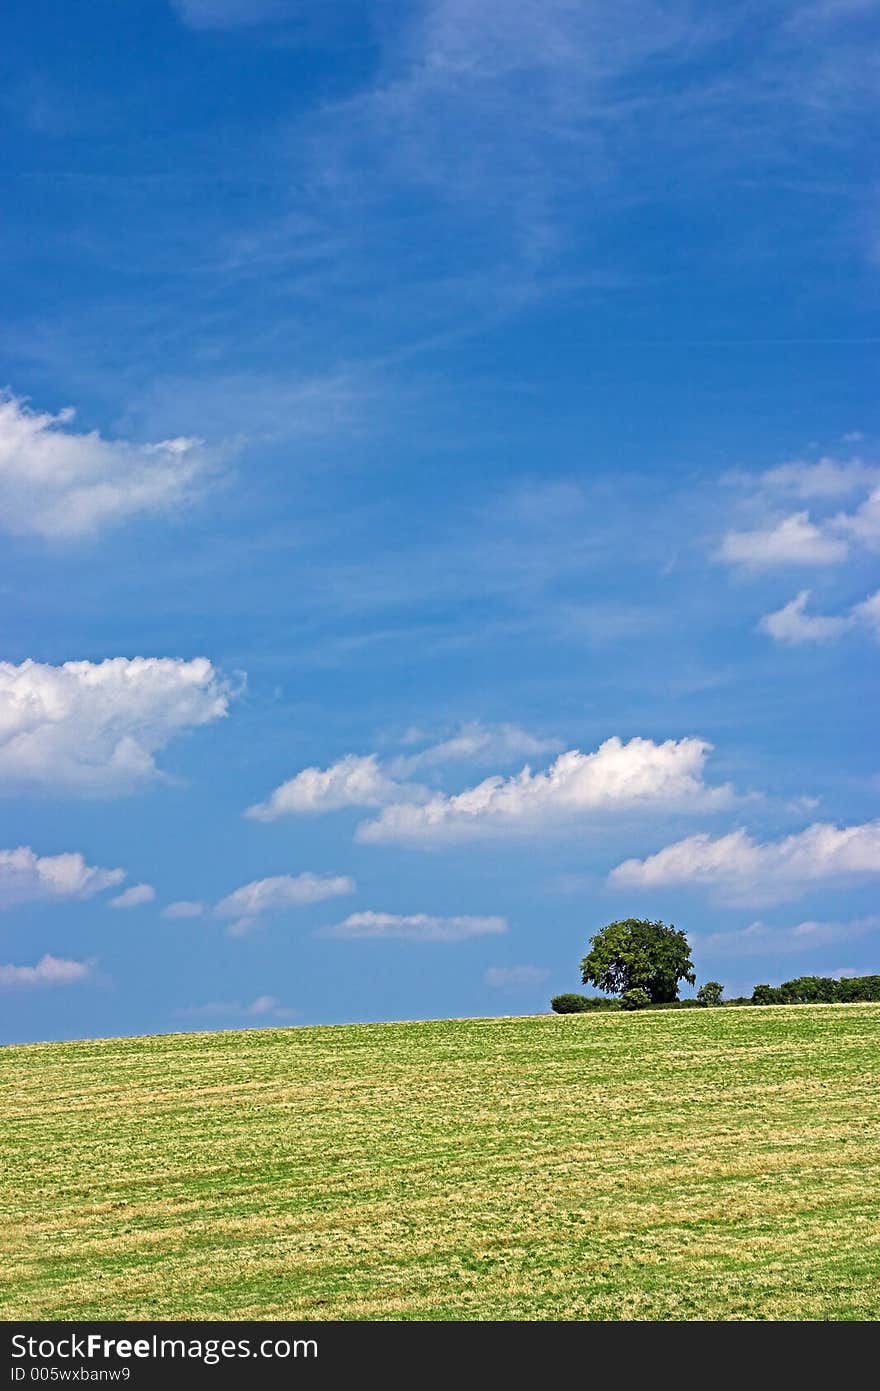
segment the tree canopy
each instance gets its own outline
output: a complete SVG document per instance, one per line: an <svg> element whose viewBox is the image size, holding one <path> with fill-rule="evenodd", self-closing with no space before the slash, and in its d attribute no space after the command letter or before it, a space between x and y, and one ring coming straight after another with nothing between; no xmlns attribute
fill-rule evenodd
<svg viewBox="0 0 880 1391"><path fill-rule="evenodd" d="M644 990L652 1003L663 1003L677 1000L680 980L694 984L696 978L690 954L690 947L684 932L662 922L629 918L608 924L591 939L591 949L581 963L583 981L609 993L618 994L634 990Z"/></svg>

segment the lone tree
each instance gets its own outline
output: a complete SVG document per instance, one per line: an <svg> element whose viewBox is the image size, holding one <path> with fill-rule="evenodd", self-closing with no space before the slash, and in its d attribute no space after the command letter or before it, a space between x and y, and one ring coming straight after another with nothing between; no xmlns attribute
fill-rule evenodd
<svg viewBox="0 0 880 1391"><path fill-rule="evenodd" d="M696 978L685 933L660 921L628 919L608 924L591 939L591 950L581 963L583 982L592 984L605 992L617 994L639 989L644 990L653 1004L677 1000L679 982L684 979L693 985Z"/></svg>

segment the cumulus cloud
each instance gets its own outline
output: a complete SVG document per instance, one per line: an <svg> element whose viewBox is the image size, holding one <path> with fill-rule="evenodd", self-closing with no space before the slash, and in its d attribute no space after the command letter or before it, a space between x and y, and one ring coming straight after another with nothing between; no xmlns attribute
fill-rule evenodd
<svg viewBox="0 0 880 1391"><path fill-rule="evenodd" d="M853 618L848 616L827 616L808 614L807 607L811 591L806 588L780 609L762 617L758 626L760 630L779 642L792 645L814 642L831 642L852 626Z"/></svg>
<svg viewBox="0 0 880 1391"><path fill-rule="evenodd" d="M0 908L13 906L32 901L57 901L67 899L87 899L121 882L126 877L123 869L105 869L88 865L80 853L67 853L42 857L29 847L0 850Z"/></svg>
<svg viewBox="0 0 880 1391"><path fill-rule="evenodd" d="M275 876L249 882L228 895L216 905L214 912L217 916L234 920L228 930L231 936L241 936L250 931L265 914L303 906L355 892L356 882L348 876L319 876L309 872L304 872L295 877L290 875Z"/></svg>
<svg viewBox="0 0 880 1391"><path fill-rule="evenodd" d="M348 807L378 807L402 798L422 795L416 786L406 787L388 776L381 767L376 754L361 756L349 754L326 769L308 767L275 789L266 801L249 807L244 815L260 821L271 821L285 815L316 814Z"/></svg>
<svg viewBox="0 0 880 1391"><path fill-rule="evenodd" d="M109 902L108 907L112 909L128 910L142 906L155 900L156 895L154 887L146 883L142 883L129 887Z"/></svg>
<svg viewBox="0 0 880 1391"><path fill-rule="evenodd" d="M202 901L186 900L179 900L169 904L162 910L161 917L169 919L194 919L202 916L205 911L205 905Z"/></svg>
<svg viewBox="0 0 880 1391"><path fill-rule="evenodd" d="M830 534L827 529L812 522L807 511L799 511L767 528L748 531L728 531L722 540L717 557L725 562L751 569L761 569L795 565L808 566L821 566L837 564L845 560L849 549L846 540Z"/></svg>
<svg viewBox="0 0 880 1391"><path fill-rule="evenodd" d="M614 736L590 754L575 749L560 755L546 772L534 773L527 767L509 779L496 775L457 795L434 794L424 804L387 806L377 819L358 828L358 839L365 842L404 841L426 843L497 832L509 832L569 824L599 811L620 811L651 807L671 810L722 807L735 800L730 786L711 787L704 782L704 764L712 745L693 737L659 743L636 737L626 743Z"/></svg>
<svg viewBox="0 0 880 1391"><path fill-rule="evenodd" d="M842 828L826 823L815 823L802 831L774 842L758 843L742 828L716 839L702 832L670 845L643 860L630 859L617 866L608 877L615 886L650 888L680 884L704 885L716 888L730 902L770 902L797 897L815 883L880 874L880 820Z"/></svg>
<svg viewBox="0 0 880 1391"><path fill-rule="evenodd" d="M499 916L476 916L466 915L443 917L424 914L400 915L369 911L349 915L344 921L319 929L316 936L358 940L401 940L421 942L455 942L478 936L503 934L508 930L506 920Z"/></svg>
<svg viewBox="0 0 880 1391"><path fill-rule="evenodd" d="M494 988L504 989L509 988L525 988L539 985L543 983L549 978L551 973L548 969L530 965L502 967L495 966L488 968L484 977L485 983Z"/></svg>
<svg viewBox="0 0 880 1391"><path fill-rule="evenodd" d="M54 957L46 953L35 965L0 965L0 989L24 989L70 985L81 983L92 975L92 966L88 963Z"/></svg>
<svg viewBox="0 0 880 1391"><path fill-rule="evenodd" d="M97 432L79 433L70 428L74 413L70 408L55 415L30 409L23 401L9 394L0 396L0 516L4 530L18 534L34 534L51 539L73 539L88 536L140 514L167 513L193 497L197 481L207 471L208 455L202 440L180 437L146 445L102 438Z"/></svg>
<svg viewBox="0 0 880 1391"><path fill-rule="evenodd" d="M154 757L176 736L225 716L233 691L205 658L116 658L100 662L74 661L55 667L28 660L18 666L0 661L0 778L7 786L40 788L51 792L111 795L131 792L141 784L160 775Z"/></svg>
<svg viewBox="0 0 880 1391"><path fill-rule="evenodd" d="M243 1004L239 1001L210 1001L203 1004L184 1007L175 1012L179 1018L206 1018L215 1017L257 1019L290 1019L296 1017L298 1012L283 1006L278 998L268 993L257 997L249 1004Z"/></svg>
<svg viewBox="0 0 880 1391"><path fill-rule="evenodd" d="M349 754L327 768L308 767L276 788L267 799L248 808L244 815L267 823L282 816L320 814L348 807L366 808L426 802L431 796L430 789L408 779L421 770L465 762L503 761L525 755L536 755L556 751L560 746L558 741L539 738L514 724L490 726L475 721L464 724L454 735L411 754L396 756L385 768L376 753L365 755ZM419 742L424 736L414 729L407 737L406 743Z"/></svg>

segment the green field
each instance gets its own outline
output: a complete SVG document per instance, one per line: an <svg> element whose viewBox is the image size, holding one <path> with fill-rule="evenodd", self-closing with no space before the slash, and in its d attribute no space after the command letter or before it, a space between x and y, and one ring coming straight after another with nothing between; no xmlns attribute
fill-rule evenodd
<svg viewBox="0 0 880 1391"><path fill-rule="evenodd" d="M434 1022L179 1035L2 1048L2 1292L0 1311L5 1318L658 1319L850 1319L880 1317L880 1005L726 1009Z"/></svg>

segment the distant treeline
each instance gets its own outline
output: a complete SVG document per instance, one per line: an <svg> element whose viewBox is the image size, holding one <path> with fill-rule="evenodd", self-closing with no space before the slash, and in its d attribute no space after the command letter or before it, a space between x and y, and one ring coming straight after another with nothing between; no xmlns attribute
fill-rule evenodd
<svg viewBox="0 0 880 1391"><path fill-rule="evenodd" d="M880 975L871 975L838 979L815 976L803 976L783 983L777 987L764 984L758 985L753 989L751 1004L793 1004L875 1002L880 1001Z"/></svg>
<svg viewBox="0 0 880 1391"><path fill-rule="evenodd" d="M804 976L787 981L776 987L765 984L756 985L750 997L740 997L726 1001L720 999L720 988L715 996L710 998L677 1000L660 1004L645 1003L642 1007L652 1009L689 1008L703 1008L709 1004L735 1006L787 1004L880 1002L880 974L839 979L816 976ZM555 996L550 1003L553 1011L562 1014L625 1009L628 1004L616 998L569 993Z"/></svg>

